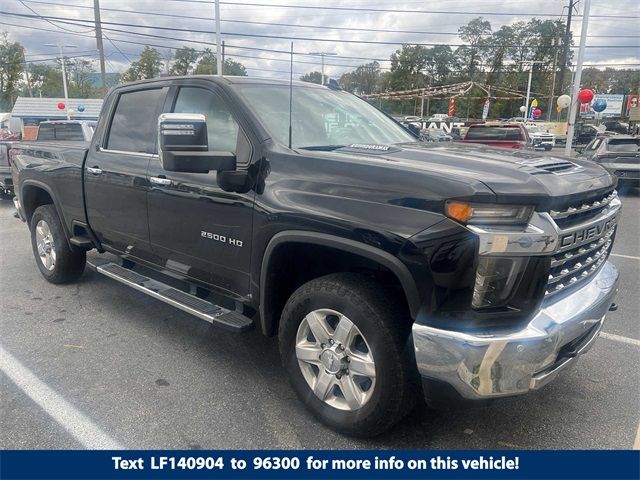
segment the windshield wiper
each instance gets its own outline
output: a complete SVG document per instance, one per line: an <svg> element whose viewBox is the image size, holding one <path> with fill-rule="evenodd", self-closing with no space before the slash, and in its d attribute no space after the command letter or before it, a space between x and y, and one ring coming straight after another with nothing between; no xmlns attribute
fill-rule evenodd
<svg viewBox="0 0 640 480"><path fill-rule="evenodd" d="M342 148L348 146L346 145L315 145L317 146L312 146L296 147L300 149L301 149L317 151L331 151Z"/></svg>

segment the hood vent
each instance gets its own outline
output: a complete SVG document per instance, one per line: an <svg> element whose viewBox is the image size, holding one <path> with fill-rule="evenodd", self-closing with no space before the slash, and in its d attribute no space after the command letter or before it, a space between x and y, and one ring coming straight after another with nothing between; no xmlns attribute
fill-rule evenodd
<svg viewBox="0 0 640 480"><path fill-rule="evenodd" d="M546 157L544 158L528 159L515 162L518 164L524 166L526 171L532 175L549 173L556 174L563 174L572 173L582 168L582 167L570 161L562 159L558 159L550 157Z"/></svg>

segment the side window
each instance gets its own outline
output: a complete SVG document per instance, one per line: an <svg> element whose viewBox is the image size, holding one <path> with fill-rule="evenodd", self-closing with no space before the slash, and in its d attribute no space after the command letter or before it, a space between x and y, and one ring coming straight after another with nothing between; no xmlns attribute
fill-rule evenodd
<svg viewBox="0 0 640 480"><path fill-rule="evenodd" d="M119 96L114 114L112 119L106 144L106 149L140 153L156 153L157 114L163 97L163 89L148 89L124 93Z"/></svg>
<svg viewBox="0 0 640 480"><path fill-rule="evenodd" d="M225 151L236 153L236 147L239 127L229 111L218 95L211 91L203 88L193 87L182 87L179 91L173 111L175 113L196 113L205 115L207 123L208 145L210 151Z"/></svg>
<svg viewBox="0 0 640 480"><path fill-rule="evenodd" d="M55 133L53 125L49 124L41 124L39 127L37 137L38 140L54 140L55 138Z"/></svg>

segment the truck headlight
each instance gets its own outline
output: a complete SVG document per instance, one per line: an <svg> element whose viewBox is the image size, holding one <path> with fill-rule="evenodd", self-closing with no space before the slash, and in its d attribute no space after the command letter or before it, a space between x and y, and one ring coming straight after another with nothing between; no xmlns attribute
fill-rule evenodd
<svg viewBox="0 0 640 480"><path fill-rule="evenodd" d="M469 224L526 224L530 219L534 209L532 206L507 205L471 203L456 201L447 201L445 205L445 214L449 217L462 223Z"/></svg>
<svg viewBox="0 0 640 480"><path fill-rule="evenodd" d="M475 282L472 300L472 307L476 309L498 307L503 306L510 298L512 293L519 283L528 259L521 257L489 257L485 256L480 258L476 272Z"/></svg>

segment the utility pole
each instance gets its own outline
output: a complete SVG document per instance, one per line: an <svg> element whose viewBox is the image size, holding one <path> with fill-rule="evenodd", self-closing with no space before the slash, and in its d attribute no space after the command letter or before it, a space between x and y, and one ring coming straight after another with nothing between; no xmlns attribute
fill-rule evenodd
<svg viewBox="0 0 640 480"><path fill-rule="evenodd" d="M331 52L310 52L309 55L312 55L321 56L321 84L324 85L325 83L325 56L333 56L337 55L337 53Z"/></svg>
<svg viewBox="0 0 640 480"><path fill-rule="evenodd" d="M573 11L575 3L579 0L569 0L567 19L562 56L560 67L559 78L559 83L558 81L560 95L564 93L564 83L565 73L570 45L571 25Z"/></svg>
<svg viewBox="0 0 640 480"><path fill-rule="evenodd" d="M104 96L107 90L106 83L105 60L103 44L101 24L100 9L99 0L94 0L94 14L95 32L97 47L99 54L99 58L101 78L101 88Z"/></svg>
<svg viewBox="0 0 640 480"><path fill-rule="evenodd" d="M577 96L580 88L582 71L586 42L587 33L591 0L584 0L584 9L583 13L579 48L576 66L576 70L571 97L572 99L568 120L568 129L565 150L565 155L570 156L572 146L576 117L580 106Z"/></svg>
<svg viewBox="0 0 640 480"><path fill-rule="evenodd" d="M215 0L215 12L216 34L216 48L217 70L217 76L223 76L223 66L221 46L220 16L220 5L219 0Z"/></svg>

